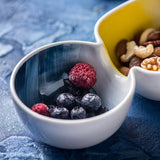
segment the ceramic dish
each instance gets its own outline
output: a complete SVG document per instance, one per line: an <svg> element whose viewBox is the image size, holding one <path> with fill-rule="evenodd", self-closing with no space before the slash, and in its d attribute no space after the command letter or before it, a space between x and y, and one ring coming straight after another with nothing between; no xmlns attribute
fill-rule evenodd
<svg viewBox="0 0 160 160"><path fill-rule="evenodd" d="M133 39L133 38L137 32L141 32L147 28L152 28L159 29L160 25L160 16L159 11L160 1L158 0L130 0L107 13L99 19L95 26L95 34L96 40L100 43L102 42L106 51L109 55L110 59L113 63L114 66L117 71L118 61L117 57L115 55L115 49L118 42L122 39ZM145 70L139 67L134 67L133 69L132 67L136 80L136 92L145 97L152 100L160 100L160 83L159 85L160 73L156 72Z"/></svg>
<svg viewBox="0 0 160 160"><path fill-rule="evenodd" d="M146 12L150 13L146 7L144 7L144 0L139 1L129 1L106 14L98 21L95 27L95 35L98 43L76 41L67 41L50 44L37 49L25 56L16 66L11 76L10 85L11 93L16 106L17 111L24 124L28 127L35 137L37 139L43 142L56 147L71 149L77 149L92 146L105 140L115 133L119 128L125 119L132 101L135 90L135 86L137 85L137 91L144 96L153 99L158 99L157 90L159 89L153 89L151 84L143 83L146 78L154 79L153 82L157 80L160 75L157 73L150 72L136 67L132 69L127 77L123 76L116 68L116 59L113 52L115 46L118 40L124 37L130 37L132 33L141 27L147 27L149 24L147 17L144 21L145 26L143 26L141 21L139 19L133 27L131 28L126 27L130 23L129 19L123 22L127 24L125 29L121 23L120 28L113 30L114 26L119 22L122 17L126 15L125 19L130 17L129 14L133 15L136 6L138 8L136 13L139 12L142 17ZM68 69L77 62L83 62L91 64L95 68L97 75L97 81L94 87L103 100L103 104L108 107L109 111L101 115L89 118L78 120L64 120L47 117L33 112L30 108L32 105L40 101L41 97L41 89L45 87L49 83L54 83L60 79L63 72ZM124 36L121 32L126 29L127 29ZM155 0L153 3L159 4L159 1ZM155 24L156 28L160 24ZM145 93L147 91L150 93Z"/></svg>

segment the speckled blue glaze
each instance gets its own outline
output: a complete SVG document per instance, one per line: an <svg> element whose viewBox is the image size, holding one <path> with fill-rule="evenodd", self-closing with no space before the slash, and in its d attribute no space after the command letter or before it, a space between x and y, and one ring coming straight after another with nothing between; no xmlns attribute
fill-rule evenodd
<svg viewBox="0 0 160 160"><path fill-rule="evenodd" d="M64 40L80 40L95 41L93 32L95 23L101 16L112 8L125 1L126 0L119 0L115 1L107 0L61 0L57 1L49 0L45 1L39 0L22 1L18 0L13 1L7 0L2 0L0 3L0 66L0 101L1 105L0 110L0 159L18 160L25 159L34 159L39 160L43 159L48 160L76 160L80 159L95 160L107 159L112 160L159 160L160 158L160 107L160 102L152 101L135 94L134 99L127 118L121 128L110 138L99 145L81 150L67 150L59 149L42 144L34 140L32 136L19 119L9 91L9 80L11 72L18 61L25 55L34 49L48 43Z"/></svg>

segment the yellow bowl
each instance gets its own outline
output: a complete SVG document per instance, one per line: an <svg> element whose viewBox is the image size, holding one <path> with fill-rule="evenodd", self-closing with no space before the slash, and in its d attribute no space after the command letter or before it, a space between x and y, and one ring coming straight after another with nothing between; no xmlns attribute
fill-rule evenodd
<svg viewBox="0 0 160 160"><path fill-rule="evenodd" d="M115 8L109 12L99 19L95 26L95 36L97 41L102 41L106 50L109 55L111 59L111 60L116 67L118 67L119 63L115 54L115 48L117 44L120 40L125 39L132 40L136 34L141 32L145 29L151 27L156 28L160 27L160 15L159 11L160 7L160 0L130 0Z"/></svg>
<svg viewBox="0 0 160 160"><path fill-rule="evenodd" d="M118 69L120 65L116 56L115 51L116 46L119 41L123 39L132 40L134 39L134 37L137 33L141 33L144 29L152 27L152 28L159 29L160 25L160 15L159 11L160 5L160 0L131 0L124 3L107 13L98 20L95 26L95 31L94 29L96 39L99 44L102 44L105 49L106 53L110 59L114 69L120 74L122 75L118 70ZM159 85L160 73L158 72L145 70L140 67L134 67L130 69L130 73L132 73L135 75L136 83L136 92L143 96L144 97L153 100L160 100L160 83Z"/></svg>

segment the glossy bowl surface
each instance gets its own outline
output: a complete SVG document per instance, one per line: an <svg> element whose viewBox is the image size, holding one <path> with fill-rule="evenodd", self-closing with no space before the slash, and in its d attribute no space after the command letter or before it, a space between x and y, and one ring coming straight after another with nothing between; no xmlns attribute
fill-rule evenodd
<svg viewBox="0 0 160 160"><path fill-rule="evenodd" d="M13 72L11 78L11 92L14 100L17 105L17 110L23 122L30 130L37 139L43 142L56 147L74 149L88 147L99 143L111 136L122 124L127 114L132 101L135 87L135 81L132 74L127 78L120 75L114 69L102 45L88 42L75 42L69 41L67 42L62 42L50 44L42 47L29 54L18 63ZM62 85L61 81L63 72L69 70L76 62L83 62L91 64L95 68L97 75L97 81L95 87L96 90L102 99L104 105L108 107L109 111L101 115L90 118L79 120L64 120L47 117L33 112L30 108L32 105L41 101L45 95L49 96L51 91L47 90L51 88L54 89Z"/></svg>

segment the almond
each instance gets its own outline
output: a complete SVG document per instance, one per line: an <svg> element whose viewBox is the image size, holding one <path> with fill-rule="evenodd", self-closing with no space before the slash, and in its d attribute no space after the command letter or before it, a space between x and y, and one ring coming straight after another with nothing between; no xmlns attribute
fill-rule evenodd
<svg viewBox="0 0 160 160"><path fill-rule="evenodd" d="M117 45L116 50L116 54L119 59L123 54L125 54L127 49L126 48L127 40L125 39L121 40Z"/></svg>
<svg viewBox="0 0 160 160"><path fill-rule="evenodd" d="M129 68L131 68L135 66L140 66L142 61L144 61L142 59L136 56L133 56L135 57L131 57L133 58L131 59L129 64Z"/></svg>

